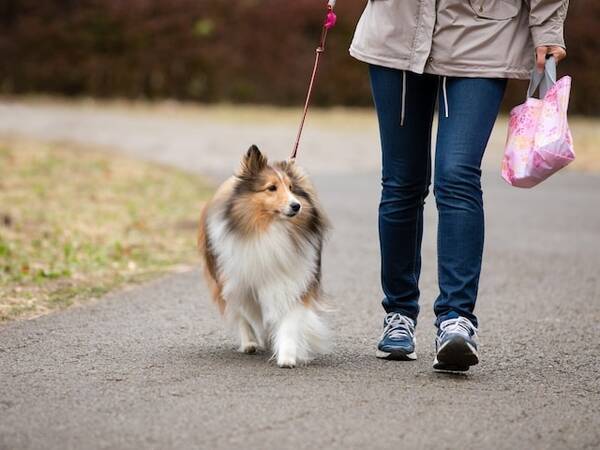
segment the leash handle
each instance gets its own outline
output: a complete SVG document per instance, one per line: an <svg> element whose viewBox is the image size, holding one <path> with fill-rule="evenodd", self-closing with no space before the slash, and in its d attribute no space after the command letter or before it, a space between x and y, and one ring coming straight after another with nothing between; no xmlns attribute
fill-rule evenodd
<svg viewBox="0 0 600 450"><path fill-rule="evenodd" d="M290 160L295 160L297 155L299 145L303 129L310 103L310 101L318 70L321 54L325 52L325 47L328 30L334 27L337 20L337 18L333 10L335 6L336 0L329 0L327 10L328 11L322 29L319 45L315 51L315 59L312 72L306 97L302 116L294 145L290 156Z"/></svg>

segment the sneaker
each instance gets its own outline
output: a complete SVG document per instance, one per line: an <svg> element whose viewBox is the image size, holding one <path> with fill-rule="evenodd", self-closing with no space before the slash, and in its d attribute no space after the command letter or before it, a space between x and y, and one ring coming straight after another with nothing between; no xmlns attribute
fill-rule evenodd
<svg viewBox="0 0 600 450"><path fill-rule="evenodd" d="M436 357L433 366L434 370L449 371L458 371L463 372L469 370L470 366L475 365L479 363L477 348L477 328L467 319L462 317L447 320L441 323L438 332L436 340Z"/></svg>
<svg viewBox="0 0 600 450"><path fill-rule="evenodd" d="M413 320L399 313L388 313L384 320L384 329L378 347L376 354L377 358L393 360L416 360L415 343L414 331L415 325Z"/></svg>

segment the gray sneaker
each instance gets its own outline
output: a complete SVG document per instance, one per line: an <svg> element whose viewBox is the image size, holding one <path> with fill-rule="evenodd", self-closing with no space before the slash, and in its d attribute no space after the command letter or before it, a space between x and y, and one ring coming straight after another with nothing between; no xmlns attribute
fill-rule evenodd
<svg viewBox="0 0 600 450"><path fill-rule="evenodd" d="M478 346L477 341L477 328L473 325L471 321L463 317L453 319L449 319L441 323L438 332L436 340L436 357L433 366L434 370L447 371L458 371L463 372L469 370L470 366L478 364L479 360L477 350Z"/></svg>
<svg viewBox="0 0 600 450"><path fill-rule="evenodd" d="M376 357L382 359L409 361L416 359L415 342L414 332L415 328L415 324L413 320L399 313L392 312L387 314L384 319L384 330L377 347Z"/></svg>

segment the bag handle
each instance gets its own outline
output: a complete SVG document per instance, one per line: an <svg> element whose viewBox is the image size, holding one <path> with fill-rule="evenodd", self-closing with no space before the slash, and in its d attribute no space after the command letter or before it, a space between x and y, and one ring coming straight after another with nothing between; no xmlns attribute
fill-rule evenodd
<svg viewBox="0 0 600 450"><path fill-rule="evenodd" d="M548 91L556 82L557 73L556 66L556 62L555 57L551 56L546 59L544 71L543 73L538 72L536 68L532 70L530 83L528 88L527 97L532 97L539 86L539 96L542 100Z"/></svg>

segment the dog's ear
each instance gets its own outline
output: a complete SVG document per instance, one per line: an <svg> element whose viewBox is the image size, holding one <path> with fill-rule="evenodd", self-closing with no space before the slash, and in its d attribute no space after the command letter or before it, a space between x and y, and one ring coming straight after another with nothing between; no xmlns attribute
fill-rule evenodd
<svg viewBox="0 0 600 450"><path fill-rule="evenodd" d="M267 166L267 159L260 151L256 145L252 145L247 151L242 160L242 165L241 170L242 174L257 174Z"/></svg>
<svg viewBox="0 0 600 450"><path fill-rule="evenodd" d="M305 173L301 167L297 164L295 159L287 159L287 160L276 163L277 167L284 172L291 178L296 179L300 179L304 177Z"/></svg>

